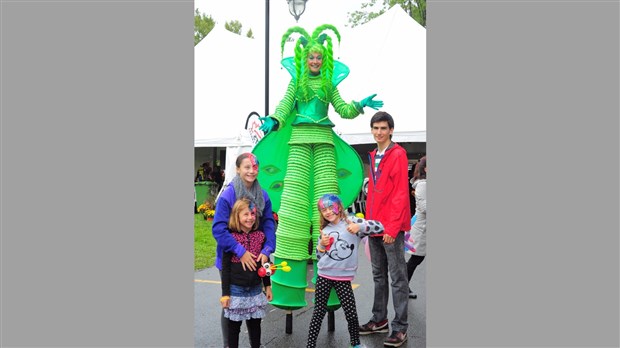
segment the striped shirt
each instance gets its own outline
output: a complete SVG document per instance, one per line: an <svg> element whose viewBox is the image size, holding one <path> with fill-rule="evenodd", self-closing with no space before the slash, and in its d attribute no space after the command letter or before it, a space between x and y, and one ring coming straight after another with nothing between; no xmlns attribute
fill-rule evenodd
<svg viewBox="0 0 620 348"><path fill-rule="evenodd" d="M375 156L374 165L374 171L377 172L378 170L379 165L381 160L384 155L385 151L385 149L382 151L380 153L378 149L377 152Z"/></svg>

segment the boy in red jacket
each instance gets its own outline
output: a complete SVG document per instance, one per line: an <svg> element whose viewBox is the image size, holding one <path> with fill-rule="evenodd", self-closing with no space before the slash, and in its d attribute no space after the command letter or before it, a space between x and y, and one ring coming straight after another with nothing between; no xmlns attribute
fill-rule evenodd
<svg viewBox="0 0 620 348"><path fill-rule="evenodd" d="M404 253L404 232L410 230L410 213L408 175L408 162L406 150L391 140L394 127L394 121L390 114L380 111L373 116L370 122L372 133L378 147L369 153L370 168L367 201L367 219L376 220L384 225L384 233L375 235L369 238L369 245L375 289L372 311L373 315L369 322L360 327L360 335L388 332L387 306L389 295L388 270L392 281L392 298L395 316L391 324L392 328L390 336L383 342L385 346L399 347L407 340L408 318L408 282L406 264Z"/></svg>

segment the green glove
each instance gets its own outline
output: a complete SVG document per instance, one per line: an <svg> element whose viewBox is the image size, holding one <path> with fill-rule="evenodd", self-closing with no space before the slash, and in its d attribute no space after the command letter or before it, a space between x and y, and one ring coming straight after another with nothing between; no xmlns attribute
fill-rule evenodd
<svg viewBox="0 0 620 348"><path fill-rule="evenodd" d="M372 95L367 97L363 99L360 103L360 104L363 108L367 106L376 110L377 110L383 106L383 101L379 100L373 100L373 98L378 94L374 94Z"/></svg>
<svg viewBox="0 0 620 348"><path fill-rule="evenodd" d="M278 126L278 122L275 118L268 116L266 117L259 117L259 120L263 121L263 123L259 128L259 130L263 131L263 132L266 136L269 132L277 130Z"/></svg>

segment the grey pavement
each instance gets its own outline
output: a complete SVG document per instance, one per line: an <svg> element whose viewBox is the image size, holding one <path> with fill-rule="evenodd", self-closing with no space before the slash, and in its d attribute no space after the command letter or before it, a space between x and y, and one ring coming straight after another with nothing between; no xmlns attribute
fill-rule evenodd
<svg viewBox="0 0 620 348"><path fill-rule="evenodd" d="M200 271L195 272L195 316L194 325L195 347L219 348L223 346L220 321L221 309L219 302L221 291L219 272L214 266ZM307 307L293 311L292 334L285 333L287 311L269 305L267 315L262 322L262 344L266 347L290 348L305 347L310 322L314 306L312 300L315 293L306 291ZM409 285L417 295L418 299L409 299L408 317L409 325L407 342L400 347L426 348L426 311L425 260L416 270ZM360 266L353 283L358 285L354 290L359 321L362 325L370 319L374 293L371 266L361 246L358 257ZM343 309L335 310L335 330L330 332L327 329L328 316L325 316L317 342L317 347L332 348L342 348L349 347L349 336ZM383 347L383 341L389 333L360 336L361 343L367 347ZM246 327L243 323L240 338L240 347L250 347ZM388 319L391 323L394 314L390 295L388 306ZM311 281L313 274L312 265L308 264L308 287L313 288ZM406 261L410 255L405 255Z"/></svg>

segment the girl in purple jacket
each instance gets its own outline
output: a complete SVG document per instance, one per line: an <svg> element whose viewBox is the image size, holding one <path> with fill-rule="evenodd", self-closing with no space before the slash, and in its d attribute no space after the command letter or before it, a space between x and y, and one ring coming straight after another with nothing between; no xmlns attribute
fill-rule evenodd
<svg viewBox="0 0 620 348"><path fill-rule="evenodd" d="M262 189L257 180L259 165L258 160L253 153L243 153L236 158L236 175L222 193L217 201L212 229L212 233L217 243L215 265L220 271L221 276L223 253L230 252L240 259L242 268L256 271L257 260L262 264L269 261L269 257L275 250L275 223L272 210L272 204L266 192ZM252 252L232 237L228 224L231 217L231 210L236 201L245 197L256 206L257 219L259 223L258 229L264 232L266 240L261 250ZM221 322L224 347L228 347L228 321L224 316L224 311L222 311Z"/></svg>

